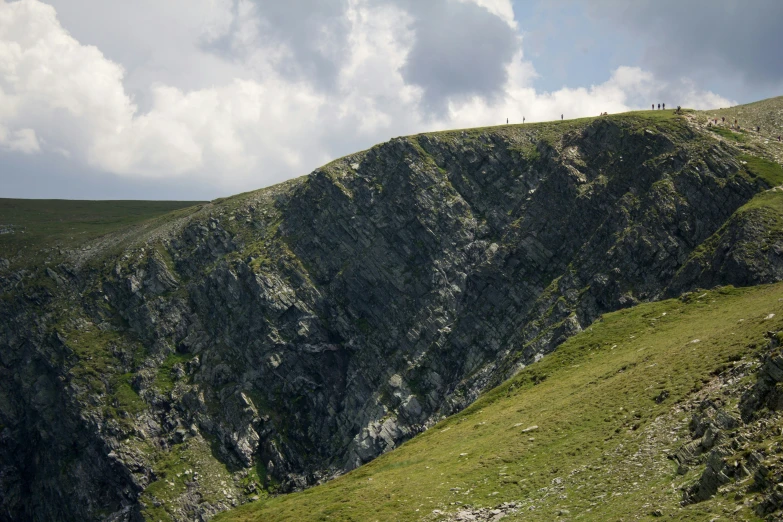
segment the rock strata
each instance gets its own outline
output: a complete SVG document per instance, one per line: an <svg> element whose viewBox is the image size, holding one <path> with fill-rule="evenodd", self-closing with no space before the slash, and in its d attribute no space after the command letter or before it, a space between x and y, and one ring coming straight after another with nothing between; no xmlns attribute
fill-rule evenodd
<svg viewBox="0 0 783 522"><path fill-rule="evenodd" d="M316 484L367 462L472 402L483 390L537 360L606 312L705 284L767 282L783 278L781 252L772 245L760 269L732 254L695 267L694 252L767 184L745 171L732 148L676 120L662 124L627 116L571 125L454 132L399 138L329 164L302 179L207 205L189 217L173 217L141 235L104 239L42 265L10 271L14 258L0 267L0 519L67 520L134 520L139 517L202 520L239 503ZM691 452L695 458L721 445L720 437L707 426ZM757 233L738 224L732 245ZM722 417L705 406L705 423L721 427ZM715 481L723 471L715 456Z"/></svg>

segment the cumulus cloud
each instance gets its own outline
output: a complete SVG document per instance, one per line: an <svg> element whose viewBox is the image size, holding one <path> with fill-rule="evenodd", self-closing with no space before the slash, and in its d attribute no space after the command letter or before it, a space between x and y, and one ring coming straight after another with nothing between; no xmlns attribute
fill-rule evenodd
<svg viewBox="0 0 783 522"><path fill-rule="evenodd" d="M239 30L234 33L235 37L227 41L230 50L246 59L251 56L258 60L260 51L267 55L270 46L275 46L277 57L274 64L276 71L285 77L300 81L308 81L324 88L332 87L339 71L347 49L349 33L346 12L350 7L347 1L300 0L293 4L276 0L241 0L237 3L235 25Z"/></svg>
<svg viewBox="0 0 783 522"><path fill-rule="evenodd" d="M0 126L0 146L7 150L27 154L32 154L41 150L35 131L29 128L18 129L13 131L10 131L4 127Z"/></svg>
<svg viewBox="0 0 783 522"><path fill-rule="evenodd" d="M304 173L330 159L396 136L429 130L504 123L506 118L519 122L583 116L647 106L667 92L691 104L730 105L730 101L704 91L688 80L662 81L639 67L619 67L602 84L540 93L530 85L536 71L525 58L509 0L438 0L428 3L379 0L312 1L308 12L300 16L283 2L239 0L179 0L145 5L161 19L153 22L162 28L173 26L174 38L163 30L151 32L145 42L136 32L126 38L141 47L140 55L130 55L105 31L80 29L84 42L65 29L53 7L38 0L0 1L0 154L54 155L112 176L218 186L221 195L260 187ZM116 4L135 23L143 15L123 1ZM115 0L83 0L100 11ZM170 50L147 60L142 56L153 47ZM176 6L187 11L181 24Z"/></svg>
<svg viewBox="0 0 783 522"><path fill-rule="evenodd" d="M446 0L433 0L429 2L415 2L413 27L415 39L402 71L406 82L421 86L424 91L424 101L427 108L437 111L444 109L450 101L476 96L494 98L500 94L507 77L507 67L519 47L521 38L516 31L501 18L483 6L472 2L453 2L445 9Z"/></svg>
<svg viewBox="0 0 783 522"><path fill-rule="evenodd" d="M68 149L81 147L103 133L114 132L130 118L134 108L121 83L123 72L122 67L105 59L96 47L82 45L61 29L53 7L34 1L0 3L0 122L7 130L6 137L26 135L25 141L32 143L34 136L47 143ZM28 146L31 152L39 147Z"/></svg>

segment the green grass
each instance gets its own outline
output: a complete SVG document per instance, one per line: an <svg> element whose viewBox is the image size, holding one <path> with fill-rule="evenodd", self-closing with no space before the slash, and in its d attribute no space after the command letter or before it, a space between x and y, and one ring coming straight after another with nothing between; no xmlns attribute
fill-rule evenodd
<svg viewBox="0 0 783 522"><path fill-rule="evenodd" d="M750 155L744 154L739 156L739 159L745 163L745 167L747 171L763 180L772 187L783 184L783 168L779 164L766 159Z"/></svg>
<svg viewBox="0 0 783 522"><path fill-rule="evenodd" d="M744 134L735 132L723 127L713 126L708 128L710 131L721 136L726 139L733 141L737 143L743 143L747 142L747 138Z"/></svg>
<svg viewBox="0 0 783 522"><path fill-rule="evenodd" d="M346 475L319 487L245 506L218 516L215 521L310 520L434 520L433 509L455 512L460 506L491 507L506 501L523 501L526 508L507 520L554 520L558 511L566 508L576 520L646 519L654 508L679 520L709 520L724 509L735 508L734 500L723 497L681 508L681 487L696 479L696 470L682 478L663 450L675 450L687 440L688 414L673 407L710 382L711 374L753 354L756 347L764 345L764 332L781 328L783 284L747 289L725 288L691 295L688 299L656 302L609 314L544 358L484 395L464 412L450 417L399 448ZM652 452L646 453L653 424L667 418L678 427L665 432ZM735 520L754 519L746 506L731 516ZM665 389L670 395L660 405L653 399ZM773 320L763 320L771 313L777 314Z"/></svg>
<svg viewBox="0 0 783 522"><path fill-rule="evenodd" d="M754 210L760 209L768 211L783 218L783 193L779 191L768 191L756 195L747 203L737 210L738 215Z"/></svg>
<svg viewBox="0 0 783 522"><path fill-rule="evenodd" d="M184 364L188 362L193 356L189 354L172 353L165 358L162 364L158 367L155 380L156 387L162 392L167 393L173 390L175 386L175 380L173 374L174 366L179 363Z"/></svg>
<svg viewBox="0 0 783 522"><path fill-rule="evenodd" d="M732 244L734 255L747 259L750 264L755 260L759 259L783 237L783 192L777 191L766 191L758 194L736 211L722 227L690 253L689 259L709 263L714 256L722 241L731 231L743 228L750 228L759 232ZM682 266L688 266L688 262Z"/></svg>
<svg viewBox="0 0 783 522"><path fill-rule="evenodd" d="M583 126L595 120L603 118L635 120L649 124L672 122L681 120L683 116L675 114L672 110L656 111L640 110L642 111L632 111L604 116L586 117L572 119L547 121L530 123L514 123L492 126L458 129L453 129L423 133L414 136L446 136L464 133L469 136L479 135L488 131L497 132L505 129L543 131L553 131L560 135L569 130ZM692 110L683 109L684 114Z"/></svg>
<svg viewBox="0 0 783 522"><path fill-rule="evenodd" d="M762 136L774 139L783 131L783 118L781 118L781 109L783 105L783 96L780 96L734 107L702 111L701 113L709 118L726 118L725 124L732 124L735 119L743 129L747 129L754 135L756 126L760 126Z"/></svg>
<svg viewBox="0 0 783 522"><path fill-rule="evenodd" d="M207 440L200 437L196 437L171 447L168 451L155 453L156 459L153 465L154 478L141 495L143 505L142 514L145 520L156 521L169 521L182 519L173 515L171 508L177 500L182 501L183 497L194 492L193 483L198 483L199 501L214 503L224 499L223 491L230 490L241 496L241 491L236 489L236 485L229 469L214 456ZM259 482L254 470L242 483Z"/></svg>
<svg viewBox="0 0 783 522"><path fill-rule="evenodd" d="M138 413L146 409L146 405L135 390L132 387L130 383L133 374L129 373L116 377L113 384L114 391L113 395L115 401L116 414L127 413L133 415Z"/></svg>
<svg viewBox="0 0 783 522"><path fill-rule="evenodd" d="M0 256L9 257L19 255L27 259L36 257L41 248L74 248L88 241L176 210L194 206L199 202L181 201L93 201L0 199L0 230L9 229L13 232L0 234Z"/></svg>

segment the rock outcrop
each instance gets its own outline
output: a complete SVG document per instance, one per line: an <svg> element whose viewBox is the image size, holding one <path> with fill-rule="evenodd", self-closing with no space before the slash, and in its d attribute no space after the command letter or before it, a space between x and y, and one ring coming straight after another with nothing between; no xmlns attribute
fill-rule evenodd
<svg viewBox="0 0 783 522"><path fill-rule="evenodd" d="M692 440L670 456L678 463L678 474L685 474L695 467L699 472L695 480L683 490L682 505L693 504L707 500L719 493L732 497L740 504L750 505L759 516L777 520L783 505L783 459L779 456L783 450L779 441L781 412L783 408L783 396L780 389L783 382L783 358L780 352L781 332L769 332L768 344L761 350L759 362L741 362L735 366L732 362L716 378L719 384L713 387L716 393L694 405L687 403L682 406L686 409L693 408L690 430ZM751 379L752 385L744 384Z"/></svg>
<svg viewBox="0 0 783 522"><path fill-rule="evenodd" d="M766 250L763 268L734 252L763 225L734 213L768 185L744 170L735 150L691 128L684 120L654 121L631 116L570 124L443 133L400 138L334 162L298 180L207 205L192 216L173 219L143 236L82 251L49 265L10 272L0 264L0 514L2 520L135 520L140 517L198 520L265 494L304 488L361 465L473 401L481 391L543 356L605 312L701 285L774 281L783 277L783 262L776 242ZM699 247L720 231L730 247L715 246L712 262L698 264Z"/></svg>

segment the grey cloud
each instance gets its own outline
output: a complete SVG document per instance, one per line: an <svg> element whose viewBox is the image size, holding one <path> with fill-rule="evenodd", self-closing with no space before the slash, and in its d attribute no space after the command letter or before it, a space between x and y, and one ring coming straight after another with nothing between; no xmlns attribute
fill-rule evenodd
<svg viewBox="0 0 783 522"><path fill-rule="evenodd" d="M783 86L783 3L779 0L647 0L621 1L605 0L590 4L590 14L597 18L611 21L615 29L623 29L642 41L645 49L641 65L664 78L695 77L721 82L741 80L748 88Z"/></svg>
<svg viewBox="0 0 783 522"><path fill-rule="evenodd" d="M409 12L414 18L413 26L415 41L402 72L406 82L422 86L425 93L424 101L428 110L439 113L444 110L449 99L458 99L473 95L492 98L502 90L507 78L506 67L510 62L519 44L519 37L513 28L484 8L474 4L441 0L424 2L414 1L407 2Z"/></svg>
<svg viewBox="0 0 783 522"><path fill-rule="evenodd" d="M326 2L319 0L299 0L295 2L281 2L277 0L257 0L260 5L260 10L268 23L268 28L274 37L285 41L292 50L296 58L296 63L284 65L284 72L291 74L299 73L306 77L326 81L331 86L345 56L348 32L347 21L344 16L347 6L345 1L337 0ZM325 41L328 47L324 49Z"/></svg>
<svg viewBox="0 0 783 522"><path fill-rule="evenodd" d="M292 53L292 58L280 64L278 72L290 79L307 81L322 90L329 90L333 87L347 48L348 22L344 16L348 6L346 0L298 0L287 2L276 0L253 0L260 23L258 48L274 43L283 44ZM236 18L231 31L220 39L204 44L206 50L219 53L231 59L236 59L238 50L232 44L232 38L241 21ZM254 49L245 49L252 54ZM235 15L238 6L235 2Z"/></svg>
<svg viewBox="0 0 783 522"><path fill-rule="evenodd" d="M506 79L506 68L519 44L519 35L501 19L478 5L450 0L402 0L391 3L403 6L413 18L414 44L402 73L406 82L424 87L426 108L435 112L442 110L450 98L478 95L489 98L501 91ZM280 72L288 77L307 81L321 90L331 90L347 51L348 22L345 16L348 6L346 0L299 0L292 2L281 2L277 0L253 0L262 19L262 38L265 45L271 41L283 43L293 53L293 59L281 65ZM374 0L381 3L390 0Z"/></svg>

